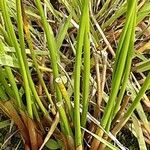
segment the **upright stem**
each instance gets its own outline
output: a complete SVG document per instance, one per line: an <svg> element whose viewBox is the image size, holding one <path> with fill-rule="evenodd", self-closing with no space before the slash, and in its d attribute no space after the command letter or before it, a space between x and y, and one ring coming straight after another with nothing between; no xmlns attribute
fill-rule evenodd
<svg viewBox="0 0 150 150"><path fill-rule="evenodd" d="M50 26L47 21L43 10L42 5L40 0L35 0L36 5L38 9L39 13L41 17L41 19L45 33L47 41L49 53L50 53L52 68L53 72L54 80L58 77L59 77L58 64L58 53L55 39L53 33L53 32ZM55 82L54 82L56 93L56 97L57 103L58 101L60 105L61 104L61 107L57 107L59 111L61 119L62 119L62 122L64 126L65 132L66 135L72 137L72 133L67 117L64 109L62 104L61 103L63 103L62 98L62 96L58 86L57 86Z"/></svg>
<svg viewBox="0 0 150 150"><path fill-rule="evenodd" d="M87 19L85 31L84 46L84 64L83 79L83 96L82 103L83 107L82 112L81 123L82 127L85 127L87 118L88 107L89 97L89 92L90 76L90 40L89 35L90 31L89 18L89 8L88 8L86 13L86 17Z"/></svg>
<svg viewBox="0 0 150 150"><path fill-rule="evenodd" d="M88 31L90 29L88 29L89 27L86 29L86 25L88 17L88 6L89 2L88 0L84 0L83 2L82 9L82 13L80 22L78 35L77 42L76 58L75 62L74 79L74 115L75 133L75 140L76 146L78 149L82 149L82 139L81 132L80 115L80 81L81 65L82 65L81 61L82 51L84 41L85 29ZM87 100L86 94L84 97L84 104L86 103L85 100L86 98ZM88 82L88 77L87 80ZM88 110L85 111L84 113ZM87 44L89 44L88 42ZM86 46L85 48L87 48Z"/></svg>
<svg viewBox="0 0 150 150"><path fill-rule="evenodd" d="M0 4L1 4L2 11L4 20L5 22L6 28L8 32L9 37L11 42L15 48L17 56L19 63L20 68L23 78L24 82L24 86L26 95L27 103L27 109L30 117L33 118L32 105L31 97L30 93L31 95L29 88L28 90L29 86L28 80L25 67L24 63L20 49L16 36L14 30L13 25L12 25L10 17L8 11L9 13L7 6L6 0L1 0Z"/></svg>
<svg viewBox="0 0 150 150"><path fill-rule="evenodd" d="M22 6L21 0L16 0L17 17L17 23L18 27L19 39L20 45L22 56L24 63L28 79L29 85L28 89L31 88L33 94L40 108L45 115L48 114L48 113L42 103L37 93L33 82L31 77L27 61L27 59L25 51L25 43L24 39L23 24L22 9L21 10Z"/></svg>
<svg viewBox="0 0 150 150"><path fill-rule="evenodd" d="M133 102L127 111L124 116L120 121L115 127L112 131L112 133L116 135L125 124L128 120L132 114L133 112L136 108L144 94L145 94L146 90L148 90L150 86L150 73L149 73L145 80L145 81L142 86L136 97L133 101Z"/></svg>

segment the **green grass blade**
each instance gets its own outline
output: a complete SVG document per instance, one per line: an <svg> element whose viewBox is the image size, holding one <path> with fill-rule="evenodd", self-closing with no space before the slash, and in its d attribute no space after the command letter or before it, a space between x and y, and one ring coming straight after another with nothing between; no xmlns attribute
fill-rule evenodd
<svg viewBox="0 0 150 150"><path fill-rule="evenodd" d="M39 11L39 13L41 17L41 19L45 33L47 41L49 53L50 53L51 60L53 72L54 77L54 81L58 76L59 78L58 63L57 65L58 59L58 53L55 39L53 33L53 32L47 21L42 7L41 2L40 0L35 0L36 5ZM59 112L67 135L72 136L70 125L69 125L67 117L64 109L61 106L61 109L58 107ZM56 94L57 98L56 96L57 101L61 103L62 101L62 96L58 86L54 83L56 91Z"/></svg>
<svg viewBox="0 0 150 150"><path fill-rule="evenodd" d="M1 84L0 85L0 100L8 100L9 99L3 88Z"/></svg>
<svg viewBox="0 0 150 150"><path fill-rule="evenodd" d="M70 22L72 18L72 14L70 14L66 20L64 24L63 22L62 25L61 25L59 30L58 33L57 38L56 36L57 49L59 53L60 48L62 45L63 41L65 37L70 24Z"/></svg>
<svg viewBox="0 0 150 150"><path fill-rule="evenodd" d="M134 21L136 13L136 1L132 2L128 1L128 5L127 20L123 30L123 32L119 42L119 45L117 51L113 73L112 78L112 86L110 94L109 99L105 108L103 116L101 122L102 127L107 131L109 131L113 117L113 111L115 107L117 96L123 76L123 72L126 66L125 66L128 54L129 53L131 53L131 51L128 51L130 47L130 43L131 44L133 45L132 33L134 30L132 31L135 27ZM99 144L97 140L97 143L95 139L94 141L93 139L92 148L98 148ZM103 134L104 133L100 130L102 129L98 129L97 132L98 135L102 136ZM128 69L130 69L129 67Z"/></svg>
<svg viewBox="0 0 150 150"><path fill-rule="evenodd" d="M132 32L130 42L130 44L127 57L125 66L123 79L121 88L117 99L115 107L113 111L113 115L115 115L117 112L119 108L121 102L123 98L126 88L130 73L131 69L132 59L134 51L134 47L135 35L135 30L136 20L136 16L132 19L134 20L132 28Z"/></svg>
<svg viewBox="0 0 150 150"><path fill-rule="evenodd" d="M22 108L22 104L18 89L16 84L14 76L10 67L6 66L4 67L8 77L9 81L11 84L12 88L14 92L15 98L17 102L16 104L17 104L19 108ZM1 55L5 54L4 49L4 47L2 42L0 39L0 51ZM0 69L1 70L2 70L1 66ZM4 82L5 84L5 81Z"/></svg>
<svg viewBox="0 0 150 150"><path fill-rule="evenodd" d="M89 21L90 23L89 18L89 13L87 9L87 17L86 15L87 20L86 25L84 39L84 63L83 78L83 93L82 106L83 106L81 119L81 123L82 127L85 127L87 118L88 107L89 103L89 97L90 81L90 28Z"/></svg>
<svg viewBox="0 0 150 150"><path fill-rule="evenodd" d="M23 22L22 11L23 13L22 8L23 7L21 1L22 0L16 0L17 16L17 20L18 30L19 36L20 46L22 54L23 59L25 66L26 71L29 82L30 87L35 99L37 102L42 111L46 116L48 113L44 107L36 91L35 86L32 80L29 69L26 55L25 44L24 36L23 27Z"/></svg>
<svg viewBox="0 0 150 150"><path fill-rule="evenodd" d="M150 73L149 73L145 80L145 81L142 86L139 92L136 97L133 101L133 102L130 107L129 107L127 111L123 117L120 121L115 127L113 132L114 132L116 135L125 124L131 116L134 110L135 110L139 103L141 99L145 93L148 89L150 85Z"/></svg>
<svg viewBox="0 0 150 150"><path fill-rule="evenodd" d="M132 119L133 121L134 129L136 133L137 138L139 145L140 150L147 150L146 144L144 138L143 132L141 126L141 124L135 115L133 115Z"/></svg>
<svg viewBox="0 0 150 150"><path fill-rule="evenodd" d="M150 69L150 60L147 60L138 64L137 65L134 69L134 70L138 72L142 72L149 71Z"/></svg>
<svg viewBox="0 0 150 150"><path fill-rule="evenodd" d="M13 90L11 88L7 82L5 74L1 67L0 68L0 73L1 71L0 76L0 82L3 86L4 87L6 92L7 92L8 96L12 98L13 100L15 98Z"/></svg>
<svg viewBox="0 0 150 150"><path fill-rule="evenodd" d="M135 109L138 104L145 93L148 88L149 88L150 84L150 73L149 73L145 80L145 81L142 86L139 92L131 105L125 115L124 118L128 119L131 115L132 113Z"/></svg>
<svg viewBox="0 0 150 150"><path fill-rule="evenodd" d="M28 80L24 64L21 52L19 46L14 30L13 26L11 22L7 7L7 4L5 0L2 0L0 3L2 10L3 17L5 22L6 28L11 42L15 48L16 52L20 67L21 72L23 76L24 84L25 91L26 95L27 103L27 107L29 115L32 118L33 117L32 108L31 94L29 89L28 91L29 83L28 85Z"/></svg>
<svg viewBox="0 0 150 150"><path fill-rule="evenodd" d="M74 76L74 118L75 134L75 139L76 147L82 147L82 141L80 119L80 80L81 68L82 62L81 64L82 59L81 61L82 50L84 41L84 36L85 32L86 22L88 10L88 1L84 1L83 6L81 17L79 28L79 30L77 40L76 57L75 63Z"/></svg>

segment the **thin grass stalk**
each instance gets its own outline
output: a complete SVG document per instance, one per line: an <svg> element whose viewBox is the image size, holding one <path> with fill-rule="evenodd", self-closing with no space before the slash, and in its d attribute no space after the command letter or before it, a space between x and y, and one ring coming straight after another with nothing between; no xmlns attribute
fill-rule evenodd
<svg viewBox="0 0 150 150"><path fill-rule="evenodd" d="M70 14L63 25L61 27L58 32L58 34L56 38L57 48L59 54L59 51L62 45L63 41L65 37L70 24L70 22L72 18L72 13L70 13Z"/></svg>
<svg viewBox="0 0 150 150"><path fill-rule="evenodd" d="M95 25L91 22L93 21L90 21L90 29L91 35L90 33L91 39L92 41L90 42L94 43L95 47L99 47L99 45L97 41L99 41L99 37L95 29ZM91 11L93 10L90 10L90 17L93 18L92 12Z"/></svg>
<svg viewBox="0 0 150 150"><path fill-rule="evenodd" d="M133 124L134 128L133 131L134 129L135 130L136 134L138 138L137 138L139 145L139 149L142 150L147 150L146 142L144 136L144 132L143 132L141 123L136 116L137 115L132 115ZM130 130L132 131L132 126ZM132 132L133 134L134 131Z"/></svg>
<svg viewBox="0 0 150 150"><path fill-rule="evenodd" d="M137 112L140 118L143 123L143 125L148 132L150 132L149 124L147 118L147 117L144 111L141 103L140 102L136 109ZM128 87L127 87L130 92L131 90L131 97L132 101L136 98L137 94L139 91L140 88L141 90L141 85L137 90L136 84L137 80L136 82L134 75L132 73L132 76L131 76L134 81L135 81L135 84L132 83L134 82L128 82ZM144 94L142 101L144 101L145 98L146 100L146 94ZM148 105L149 103L149 98L148 100ZM145 75L143 78L145 79Z"/></svg>
<svg viewBox="0 0 150 150"><path fill-rule="evenodd" d="M105 22L104 23L103 25L102 23L102 29L105 29L109 26L118 18L126 12L127 6L125 2L119 9L120 10L117 10L113 16Z"/></svg>
<svg viewBox="0 0 150 150"><path fill-rule="evenodd" d="M113 130L112 133L116 135L121 129L125 124L131 116L134 110L135 110L141 99L145 93L149 88L150 84L150 73L149 73L145 80L145 81L142 86L136 97L133 101L133 102L127 111L124 116L116 126Z"/></svg>
<svg viewBox="0 0 150 150"><path fill-rule="evenodd" d="M119 82L118 86L119 84L120 86L120 81L118 80L119 68L121 68L121 63L124 58L124 62L125 60L125 55L126 57L125 52L123 55L123 51L127 51L126 52L128 51L129 40L130 41L134 42L132 38L131 39L129 38L131 34L131 30L136 31L134 30L135 26L133 20L134 20L134 16L135 12L133 11L136 11L136 7L135 9L136 4L132 4L131 6L129 1L128 3L127 18L128 18L122 35L121 38L120 43L119 41L119 46L117 50L115 63L114 67L112 83L112 95L116 93L113 91L119 91L116 89L119 89L117 85L115 84ZM132 51L131 53L129 50L128 54L131 58ZM130 68L127 68L127 70L128 72ZM132 47L133 44L132 42L132 46L130 43L131 46L129 48ZM123 72L124 64L123 66L122 70ZM129 59L128 56L127 59ZM123 73L122 71L121 75ZM129 39L127 40L124 39ZM135 1L134 3L136 3ZM129 32L130 30L130 34ZM127 34L128 32L128 36ZM130 65L129 63L128 65ZM117 80L119 81L116 81ZM116 98L116 95L115 96Z"/></svg>
<svg viewBox="0 0 150 150"><path fill-rule="evenodd" d="M105 140L105 139L100 137L92 132L91 132L85 128L81 128L90 135L95 138L99 141L105 144L108 148L108 149L115 150L120 150L120 149L109 142Z"/></svg>
<svg viewBox="0 0 150 150"><path fill-rule="evenodd" d="M0 25L0 31L4 38L6 42L10 45L12 45L10 40L9 39L8 35L4 28L3 28L1 24Z"/></svg>
<svg viewBox="0 0 150 150"><path fill-rule="evenodd" d="M95 109L94 113L94 117L97 118L100 116L100 110L99 110L101 105L102 99L102 90L101 81L101 77L99 63L99 58L97 53L96 55L95 51L93 55L94 57L95 66L96 74L96 78L97 86L96 84L97 89L96 87L97 91L97 107Z"/></svg>
<svg viewBox="0 0 150 150"><path fill-rule="evenodd" d="M27 42L30 50L32 59L33 61L33 65L35 66L38 76L40 82L47 96L47 97L51 104L52 108L52 113L55 114L56 114L54 107L55 109L55 107L50 95L44 81L43 80L40 69L39 70L39 66L36 59L36 55L33 47L31 35L29 29L29 24L27 18L27 17L24 10L22 10L23 14L24 26L24 28L26 35Z"/></svg>
<svg viewBox="0 0 150 150"><path fill-rule="evenodd" d="M59 122L59 113L57 113L53 122L50 129L49 130L41 146L39 150L42 150L45 144L46 144L53 134L55 130L56 129Z"/></svg>
<svg viewBox="0 0 150 150"><path fill-rule="evenodd" d="M116 115L117 112L119 108L121 101L123 98L124 92L125 94L126 87L128 80L131 69L132 59L133 54L134 50L134 47L135 33L136 17L136 16L135 14L134 20L134 24L132 30L131 40L129 41L131 41L130 44L131 42L129 49L126 63L125 68L124 74L125 74L123 78L121 90L120 89L119 95L117 99L117 101L113 111L113 118L115 114Z"/></svg>
<svg viewBox="0 0 150 150"><path fill-rule="evenodd" d="M28 90L29 85L27 76L26 71L23 60L21 52L19 46L16 36L14 31L13 26L11 22L10 17L8 11L7 4L5 0L2 0L0 3L1 5L3 17L5 22L6 28L8 32L9 37L11 42L15 48L16 52L20 67L21 72L23 77L24 82L25 94L26 92L27 107L28 113L31 118L33 118L32 106L31 95L30 90Z"/></svg>
<svg viewBox="0 0 150 150"><path fill-rule="evenodd" d="M31 77L29 69L26 55L25 48L25 42L24 38L23 25L22 11L21 7L22 9L22 5L21 0L16 0L17 17L18 32L21 51L23 59L25 66L28 79L29 83L29 85L33 94L34 97L43 113L46 115L48 114L47 110L46 110L41 101L37 93L33 82Z"/></svg>
<svg viewBox="0 0 150 150"><path fill-rule="evenodd" d="M66 115L66 112L64 110L64 105L63 101L60 101L56 103L57 107L59 111L60 116L61 114L62 122L62 127L66 128L65 129L65 135L67 138L69 144L70 141L70 144L74 150L74 145L73 134L69 124L68 123L68 119Z"/></svg>
<svg viewBox="0 0 150 150"><path fill-rule="evenodd" d="M31 90L36 101L38 105L42 111L45 116L48 117L48 112L42 103L39 97L35 88L35 86L31 77L30 73L28 72L27 74L29 82L31 89Z"/></svg>
<svg viewBox="0 0 150 150"><path fill-rule="evenodd" d="M36 104L34 104L32 105L33 111L33 112L35 116L36 119L39 123L40 125L40 118L38 110ZM33 101L34 101L34 100L33 99Z"/></svg>
<svg viewBox="0 0 150 150"><path fill-rule="evenodd" d="M106 131L107 128L107 132L109 130L113 116L112 113L113 110L115 105L115 101L118 93L121 82L122 77L126 61L128 53L128 50L130 45L131 35L132 29L134 26L134 17L136 10L136 1L135 1L131 4L129 0L128 3L128 9L127 22L125 26L124 31L121 37L121 39L119 43L119 46L117 50L117 55L116 57L114 71L113 70L112 88L109 99L106 106L103 117L102 116L101 124ZM94 140L91 148L97 149L99 145L99 142ZM100 129L98 129L97 132L97 134L101 136L103 135L103 131ZM124 32L127 31L129 32Z"/></svg>
<svg viewBox="0 0 150 150"><path fill-rule="evenodd" d="M105 11L106 11L108 7L110 2L112 1L110 0L106 0L106 1L99 12L96 16L96 18L98 18L102 16Z"/></svg>
<svg viewBox="0 0 150 150"><path fill-rule="evenodd" d="M133 16L132 10L135 10L135 5L130 5L130 7L128 3L127 16L127 20L125 24L125 26L123 30L120 38L119 43L116 54L115 62L114 66L113 75L111 76L115 76L116 72L116 69L118 64L118 60L120 56L120 52L123 46L124 40L126 35L128 31L128 29L130 22L132 19L132 14ZM112 77L113 79L115 78L113 77Z"/></svg>
<svg viewBox="0 0 150 150"><path fill-rule="evenodd" d="M128 90L127 95L125 95L125 98L124 96L122 104L120 108L116 114L114 119L113 120L112 124L117 124L116 123L116 121L121 119L122 115L123 114L124 114L126 108L131 98L131 92L130 94ZM113 126L114 125L112 125L112 126Z"/></svg>
<svg viewBox="0 0 150 150"><path fill-rule="evenodd" d="M13 91L9 85L8 84L6 80L5 75L1 67L0 68L0 82L3 86L4 87L6 92L7 92L7 95L13 99L15 98L15 96Z"/></svg>
<svg viewBox="0 0 150 150"><path fill-rule="evenodd" d="M129 39L125 41L124 45L126 45L126 47L124 46L120 55L120 59L118 61L119 66L117 67L116 72L116 76L115 74L114 79L112 83L112 90L110 95L109 100L105 109L105 110L101 123L103 127L105 127L110 116L112 110L114 106L116 97L120 86L122 76L125 64L128 48L130 40L131 32L132 28L129 27L128 30L129 34L127 35L126 36L126 40L127 38Z"/></svg>
<svg viewBox="0 0 150 150"><path fill-rule="evenodd" d="M116 20L126 12L127 7L127 3L123 3L123 4L120 8L120 9L116 11L114 15L112 17L102 24L102 29L105 29L109 26ZM142 1L143 2L139 3L138 8L139 11L137 19L137 24L143 20L149 13L148 10L147 12L145 11L143 12L146 12L145 13L146 14L142 13L143 11L140 11L143 10L142 9L144 10L146 10L144 7L145 7L148 8L146 7L150 4L149 3L148 1L147 3ZM143 7L142 8L141 10L140 10L140 8L142 5Z"/></svg>
<svg viewBox="0 0 150 150"><path fill-rule="evenodd" d="M15 96L13 91L10 87L6 80L7 80L6 77L7 79L6 69L3 69L0 65L0 81L2 85L3 85L8 95L12 98L16 97ZM4 45L3 44L0 38L0 57L3 55L5 55ZM13 80L15 80L14 78ZM18 103L19 105L19 102Z"/></svg>
<svg viewBox="0 0 150 150"><path fill-rule="evenodd" d="M69 115L73 122L73 107L72 107L69 95L65 87L61 78L62 77L59 77L55 79L55 81L57 84L60 90L65 101L66 106L67 104L67 109L69 113Z"/></svg>
<svg viewBox="0 0 150 150"><path fill-rule="evenodd" d="M67 33L70 23L70 22L72 18L72 11L69 16L68 15L68 19L67 17L65 23L63 23L58 31L58 33L56 39L57 48L58 54L61 54L59 55L58 56L58 60L60 63L60 56L63 55L61 51L60 53L60 49L63 43L65 37Z"/></svg>
<svg viewBox="0 0 150 150"><path fill-rule="evenodd" d="M120 106L118 106L120 102L121 104L121 99L118 101L116 101L117 104L115 104L115 96L114 95L114 99L110 99L111 101L114 100L114 103L113 104L110 108L108 106L109 111L111 107L112 109L108 117L108 120L106 119L107 120L105 123L104 119L105 121L105 118L102 118L102 123L103 125L103 121L105 125L106 122L106 124L105 130L108 131L109 131L111 124L112 120L114 117L114 109L116 109L116 107L114 106L113 105L116 105L119 107ZM124 77L126 76L122 77L122 79L123 77L126 81L128 78L128 76ZM118 88L117 92L119 89L118 85L116 88L115 86L116 90ZM101 146L100 145L99 149L103 148ZM112 92L114 88L112 86ZM121 94L123 94L123 91L121 91ZM118 91L116 94L116 98L117 96ZM104 115L103 117L105 117L105 112ZM112 93L115 94L115 93L116 92ZM127 71L129 72L130 70ZM118 81L114 82L115 83ZM111 95L110 97L112 98ZM126 68L128 69L130 68ZM127 79L125 79L126 77ZM125 82L124 84L126 84ZM117 85L116 83L115 85ZM124 88L123 90L125 90ZM117 74L117 71L116 72ZM107 109L107 106L106 107ZM107 115L107 112L106 113Z"/></svg>
<svg viewBox="0 0 150 150"><path fill-rule="evenodd" d="M66 8L70 15L72 12L73 17L74 15L74 20L78 21L79 20L78 16L79 14L77 10L75 13L75 9L78 7L81 7L81 1L78 1L74 0L70 1L70 4L68 1L64 0L60 0L61 3L65 5Z"/></svg>
<svg viewBox="0 0 150 150"><path fill-rule="evenodd" d="M149 73L145 80L145 81L142 86L139 92L131 105L125 115L124 118L129 118L137 106L141 99L145 93L149 88L150 84L150 73Z"/></svg>
<svg viewBox="0 0 150 150"><path fill-rule="evenodd" d="M35 0L36 5L39 11L41 17L41 21L42 21L46 36L48 47L51 58L52 67L55 80L59 75L58 70L57 60L58 58L58 55L56 43L53 33L53 32L47 21L45 16L43 10L40 0ZM56 85L57 88L56 88L59 92L56 92L59 98L58 97L58 102L60 98L61 101L61 94L58 88Z"/></svg>
<svg viewBox="0 0 150 150"><path fill-rule="evenodd" d="M23 27L23 23L22 19L23 21L22 15L21 4L21 0L16 0L16 5L17 19L17 23L19 38L20 46L21 48L22 56L24 60L24 63L26 61L25 56L26 56L25 51L25 45L24 36Z"/></svg>
<svg viewBox="0 0 150 150"><path fill-rule="evenodd" d="M9 99L4 90L2 85L0 83L0 101L3 100L8 100Z"/></svg>
<svg viewBox="0 0 150 150"><path fill-rule="evenodd" d="M101 35L104 40L104 41L108 47L108 48L114 58L115 54L114 51L111 46L104 33L96 20L92 14L92 19L97 28Z"/></svg>
<svg viewBox="0 0 150 150"><path fill-rule="evenodd" d="M89 18L89 7L87 10L87 14L86 16L87 20L85 29L84 44L84 63L83 78L83 92L82 107L83 105L81 120L81 126L84 127L85 127L87 118L88 107L89 101L89 92L90 86L89 88L90 82L90 34L89 36L90 31Z"/></svg>
<svg viewBox="0 0 150 150"><path fill-rule="evenodd" d="M5 70L6 73L9 81L12 87L14 94L12 95L15 95L15 99L13 97L13 101L14 100L16 101L14 101L16 105L20 108L22 108L22 104L18 89L16 84L14 76L10 67L8 66L4 66ZM10 89L8 85L6 79L5 81L4 73L2 73L1 78L2 83L4 83L4 85L8 91L8 93L10 93ZM5 55L4 46L0 38L0 55L4 55L3 54ZM0 71L3 72L2 68L0 66Z"/></svg>
<svg viewBox="0 0 150 150"><path fill-rule="evenodd" d="M53 72L54 79L56 79L59 75L57 61L58 63L58 57L59 59L58 55L56 43L53 33L53 32L47 21L45 16L44 13L41 3L41 1L39 0L35 0L35 3L38 9L39 13L41 17L41 19L45 33L47 41L49 53L50 53L51 60ZM61 110L58 106L58 108L65 130L66 133L64 133L68 136L71 136L72 138L72 134L70 126L64 109L61 106ZM56 91L56 98L58 102L62 102L62 96L58 86L54 83Z"/></svg>
<svg viewBox="0 0 150 150"><path fill-rule="evenodd" d="M76 148L78 149L82 149L82 139L81 132L80 115L80 81L81 67L82 63L81 62L82 51L84 40L85 31L86 23L87 15L88 11L88 1L84 0L83 2L82 13L79 28L77 40L76 58L75 62L74 77L74 118L75 134L75 140Z"/></svg>
<svg viewBox="0 0 150 150"><path fill-rule="evenodd" d="M19 93L15 80L14 76L10 67L6 66L5 65L5 69L8 76L9 81L11 85L15 95L15 100L18 102L16 103L19 108L22 108L23 104L21 100L21 98L19 94Z"/></svg>
<svg viewBox="0 0 150 150"><path fill-rule="evenodd" d="M147 60L143 62L138 64L134 69L135 70L138 72L142 72L149 71L150 69L150 60Z"/></svg>
<svg viewBox="0 0 150 150"><path fill-rule="evenodd" d="M61 19L61 17L63 17L62 13L55 9L51 3L50 4L49 0L45 0L44 3L45 1L46 7L47 7L50 12L51 10L51 12L58 21L62 20Z"/></svg>

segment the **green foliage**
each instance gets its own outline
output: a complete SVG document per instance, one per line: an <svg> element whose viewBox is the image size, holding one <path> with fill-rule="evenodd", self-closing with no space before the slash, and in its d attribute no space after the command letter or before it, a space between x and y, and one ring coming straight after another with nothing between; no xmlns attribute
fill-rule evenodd
<svg viewBox="0 0 150 150"><path fill-rule="evenodd" d="M149 55L145 48L147 44L150 33L149 27L150 1L126 0L104 0L106 1L94 0L89 1L85 0L60 0L56 2L47 0L31 0L27 1L15 0L0 0L0 109L17 125L26 146L30 146L30 149L39 149L47 134L45 130L46 127L50 128L51 133L48 142L43 144L48 149L67 149L72 150L76 149L81 150L86 149L89 145L91 150L102 150L106 147L110 149L125 149L125 146L120 143L116 134L122 135L124 129L131 133L130 136L138 142L140 149L147 149L145 137L150 134L149 124L148 120L149 116L146 112L146 108L150 107L149 95L150 79L150 66ZM0 121L0 130L10 125L10 120ZM121 142L126 145L125 140L123 135ZM133 150L137 144L133 144ZM134 126L132 130L130 123ZM56 120L57 124L53 126Z"/></svg>

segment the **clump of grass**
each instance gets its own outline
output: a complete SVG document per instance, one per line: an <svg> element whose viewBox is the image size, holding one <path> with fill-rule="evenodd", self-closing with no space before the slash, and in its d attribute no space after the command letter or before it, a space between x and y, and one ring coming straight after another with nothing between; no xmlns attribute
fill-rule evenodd
<svg viewBox="0 0 150 150"><path fill-rule="evenodd" d="M150 107L149 94L150 83L149 64L147 49L149 43L147 39L149 35L149 26L148 22L150 10L148 1L126 0L86 1L68 0L70 1L59 0L59 2L44 0L31 0L27 1L15 0L1 0L0 3L0 101L0 109L13 121L12 125L17 125L23 141L24 149L38 150L43 148L54 149L82 150L86 149L97 150L102 150L106 147L114 150L119 149L126 149L125 145L124 136L122 133L126 129L135 140L139 144L133 144L133 148L148 149L149 137L150 132L148 119L149 115L145 112L145 108ZM0 120L0 128L8 127L11 123L7 120ZM123 136L117 136L118 134Z"/></svg>

